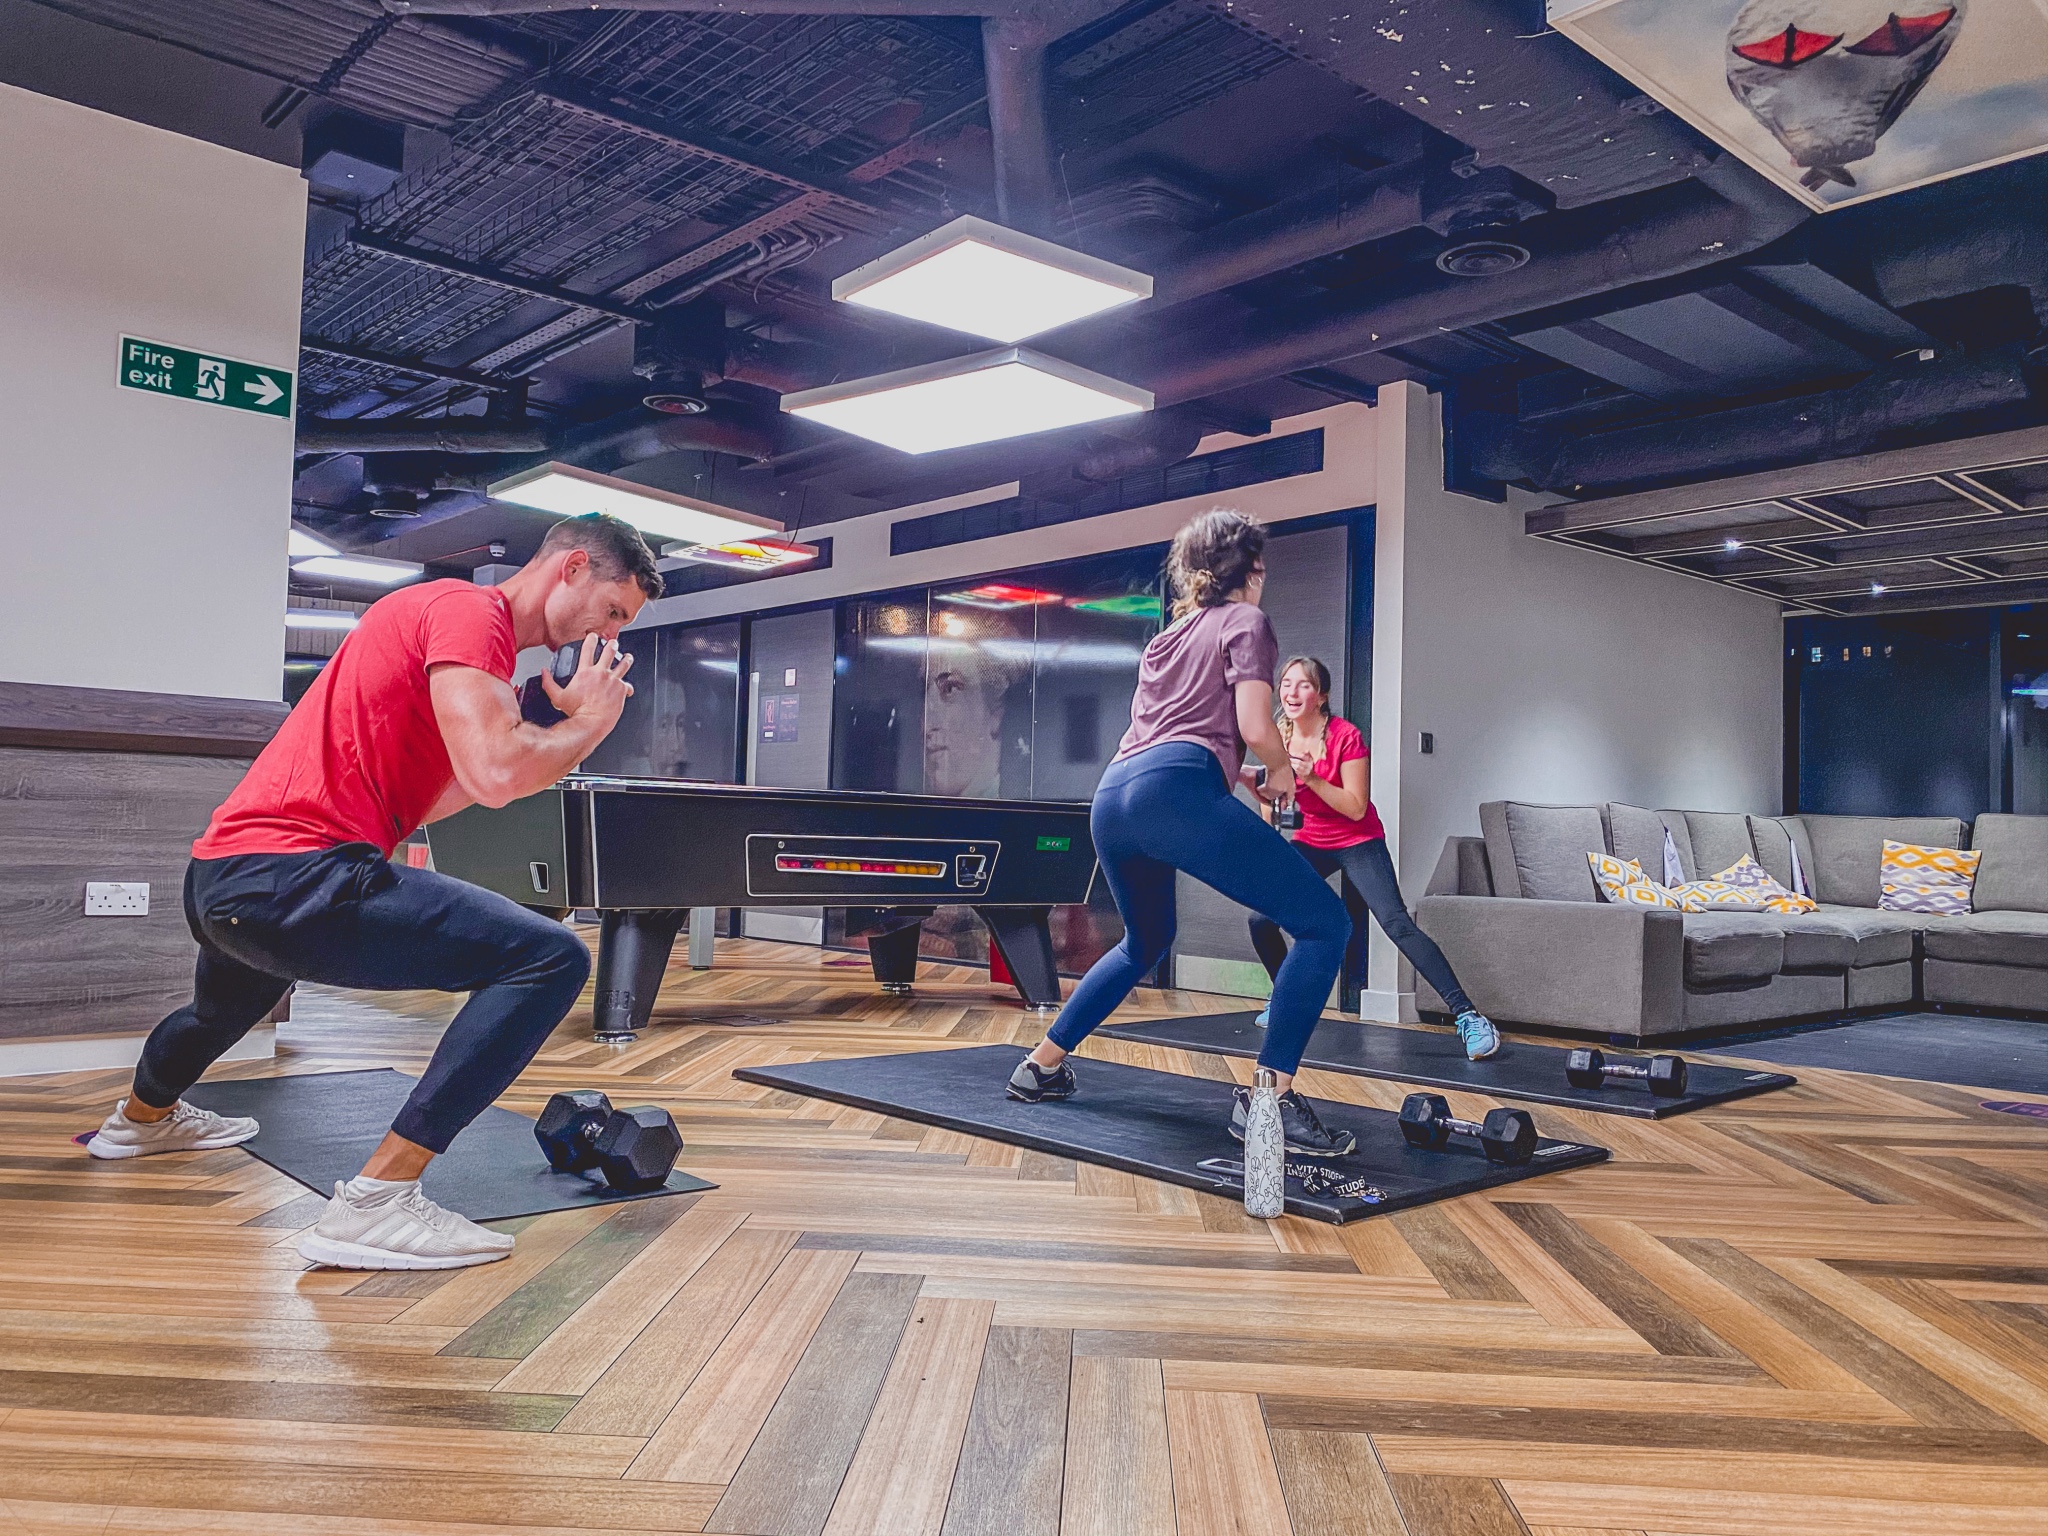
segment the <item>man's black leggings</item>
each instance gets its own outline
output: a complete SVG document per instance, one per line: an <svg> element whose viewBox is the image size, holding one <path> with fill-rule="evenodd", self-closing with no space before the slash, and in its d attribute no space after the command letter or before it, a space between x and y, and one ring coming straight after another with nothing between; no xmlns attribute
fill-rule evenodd
<svg viewBox="0 0 2048 1536"><path fill-rule="evenodd" d="M1405 904L1385 841L1376 839L1341 849L1325 850L1296 842L1292 845L1321 877L1342 871L1341 893L1353 921L1344 974L1364 980L1368 926L1365 919L1367 909L1399 951L1436 990L1454 1017L1472 1006L1439 946L1417 927ZM1289 951L1280 928L1256 914L1249 921L1253 947L1271 976Z"/></svg>
<svg viewBox="0 0 2048 1536"><path fill-rule="evenodd" d="M147 1038L135 1076L135 1093L146 1105L168 1107L275 1006L293 980L370 990L429 989L473 994L444 1033L419 1084L391 1126L403 1138L438 1154L512 1083L573 1005L590 971L589 951L566 927L479 887L420 869L392 865L370 844L351 844L315 853L240 856L190 862L183 889L187 921L200 945L192 1003L166 1017Z"/></svg>

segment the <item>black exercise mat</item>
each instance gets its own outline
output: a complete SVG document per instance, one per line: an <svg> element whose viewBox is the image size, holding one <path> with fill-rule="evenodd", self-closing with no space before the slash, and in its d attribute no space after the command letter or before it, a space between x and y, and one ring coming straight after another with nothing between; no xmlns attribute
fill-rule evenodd
<svg viewBox="0 0 2048 1536"><path fill-rule="evenodd" d="M183 1095L187 1101L220 1114L257 1117L262 1132L242 1147L264 1162L322 1194L331 1196L335 1184L358 1174L417 1081L389 1068L201 1083ZM421 1183L431 1199L476 1221L512 1218L583 1206L706 1190L716 1186L677 1170L664 1187L638 1194L617 1194L600 1181L551 1169L534 1138L534 1121L495 1106L487 1108L428 1168Z"/></svg>
<svg viewBox="0 0 2048 1536"><path fill-rule="evenodd" d="M1093 1060L1076 1061L1081 1091L1071 1100L1027 1104L1006 1098L1005 1083L1025 1051L1018 1046L989 1046L735 1070L735 1078L1208 1191L1241 1196L1235 1180L1197 1167L1205 1160L1240 1158L1242 1148L1228 1133L1233 1091L1231 1084ZM1542 1140L1532 1162L1519 1168L1488 1163L1474 1143L1431 1152L1408 1146L1391 1111L1314 1100L1326 1124L1355 1131L1358 1148L1327 1165L1343 1177L1370 1179L1378 1196L1309 1196L1299 1180L1289 1178L1286 1210L1313 1219L1342 1223L1608 1159L1606 1148Z"/></svg>
<svg viewBox="0 0 2048 1536"><path fill-rule="evenodd" d="M1876 1017L1796 1031L1783 1031L1748 1039L1718 1042L1711 1049L1724 1056L2001 1091L2048 1093L2048 1023L2012 1018L1930 1013L1925 1011Z"/></svg>
<svg viewBox="0 0 2048 1536"><path fill-rule="evenodd" d="M1688 1092L1682 1097L1656 1098L1637 1080L1616 1080L1606 1089L1576 1089L1564 1075L1568 1049L1506 1040L1497 1056L1478 1062L1468 1060L1455 1033L1324 1018L1311 1040L1301 1066L1599 1112L1646 1118L1659 1118L1795 1084L1793 1076L1708 1065L1688 1059ZM1102 1034L1123 1041L1256 1058L1265 1036L1252 1011L1224 1014L1156 1019L1111 1027ZM1635 1060L1652 1053L1601 1048L1610 1060Z"/></svg>

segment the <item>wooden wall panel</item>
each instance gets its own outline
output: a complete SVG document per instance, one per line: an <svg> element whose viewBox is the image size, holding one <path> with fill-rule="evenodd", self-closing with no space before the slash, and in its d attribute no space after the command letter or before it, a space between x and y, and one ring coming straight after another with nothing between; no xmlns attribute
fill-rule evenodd
<svg viewBox="0 0 2048 1536"><path fill-rule="evenodd" d="M224 757L0 747L0 1041L146 1033L162 1015L188 999L195 948L182 915L181 890L190 844L247 767L247 761ZM84 886L88 880L148 880L152 907L147 918L84 917Z"/></svg>

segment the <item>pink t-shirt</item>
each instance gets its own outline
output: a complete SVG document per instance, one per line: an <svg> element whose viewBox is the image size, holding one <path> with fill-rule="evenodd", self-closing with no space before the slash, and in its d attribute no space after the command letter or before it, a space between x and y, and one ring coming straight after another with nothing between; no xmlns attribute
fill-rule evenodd
<svg viewBox="0 0 2048 1536"><path fill-rule="evenodd" d="M1142 659L1130 724L1112 761L1119 761L1166 742L1192 742L1208 748L1222 764L1227 781L1234 785L1246 750L1237 725L1234 686L1243 680L1271 683L1278 660L1278 643L1269 619L1256 604L1229 602L1201 609L1167 627L1148 644Z"/></svg>
<svg viewBox="0 0 2048 1536"><path fill-rule="evenodd" d="M1330 851L1384 838L1386 830L1368 797L1364 818L1354 821L1330 807L1312 787L1298 782L1296 800L1303 822L1293 838L1297 843ZM1370 754L1359 729L1349 721L1332 716L1324 733L1324 752L1313 768L1317 776L1327 783L1342 786L1341 765L1348 761L1367 760Z"/></svg>

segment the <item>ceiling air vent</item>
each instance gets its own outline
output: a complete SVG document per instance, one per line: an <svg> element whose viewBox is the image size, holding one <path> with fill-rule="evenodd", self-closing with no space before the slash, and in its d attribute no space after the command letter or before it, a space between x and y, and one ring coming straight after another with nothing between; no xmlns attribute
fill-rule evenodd
<svg viewBox="0 0 2048 1536"><path fill-rule="evenodd" d="M1530 254L1526 248L1505 240L1491 239L1465 240L1447 248L1436 257L1435 265L1444 273L1455 276L1478 278L1497 276L1518 269L1528 262Z"/></svg>

